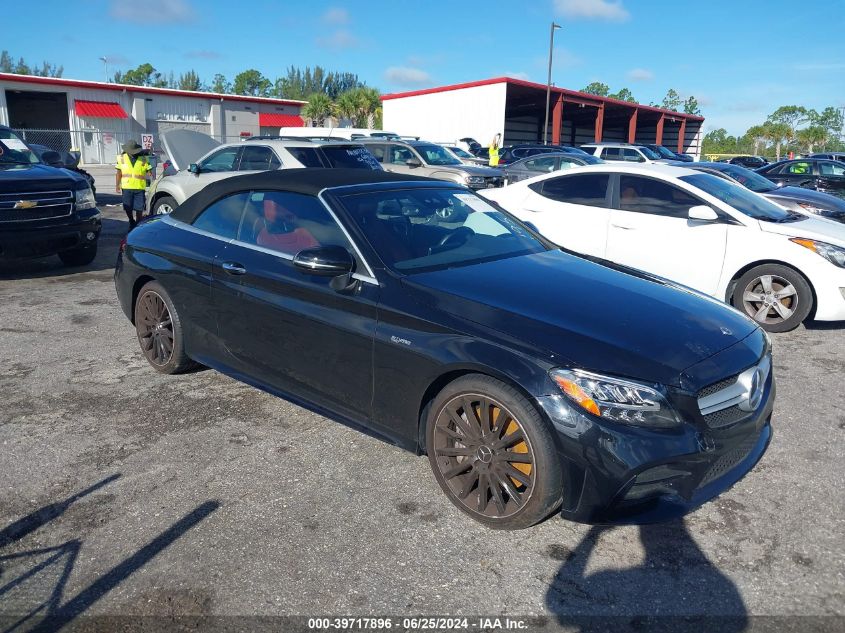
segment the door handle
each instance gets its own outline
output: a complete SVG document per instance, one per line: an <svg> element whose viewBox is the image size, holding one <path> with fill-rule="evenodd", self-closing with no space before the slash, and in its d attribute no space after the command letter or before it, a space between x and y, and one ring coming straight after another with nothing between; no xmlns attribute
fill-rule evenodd
<svg viewBox="0 0 845 633"><path fill-rule="evenodd" d="M246 268L242 265L238 263L232 262L223 262L221 266L222 266L223 270L232 275L242 275L246 273Z"/></svg>

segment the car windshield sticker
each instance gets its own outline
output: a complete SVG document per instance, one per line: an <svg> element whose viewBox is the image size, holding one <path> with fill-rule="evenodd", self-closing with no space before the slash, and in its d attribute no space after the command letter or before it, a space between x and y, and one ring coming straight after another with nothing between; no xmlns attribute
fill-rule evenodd
<svg viewBox="0 0 845 633"><path fill-rule="evenodd" d="M483 213L493 213L497 210L481 198L471 194L455 194L456 198L475 211Z"/></svg>
<svg viewBox="0 0 845 633"><path fill-rule="evenodd" d="M0 141L7 149L12 150L28 151L28 147L20 140L16 138L4 138L0 140Z"/></svg>

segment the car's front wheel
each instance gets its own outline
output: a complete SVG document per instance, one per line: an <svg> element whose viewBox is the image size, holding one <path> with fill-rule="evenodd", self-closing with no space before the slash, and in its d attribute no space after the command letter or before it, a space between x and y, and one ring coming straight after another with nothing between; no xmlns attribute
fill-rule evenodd
<svg viewBox="0 0 845 633"><path fill-rule="evenodd" d="M182 322L171 299L165 289L157 281L150 281L142 287L135 302L134 319L138 340L143 354L152 367L160 373L171 374L180 373L196 367L196 363L189 358L185 351Z"/></svg>
<svg viewBox="0 0 845 633"><path fill-rule="evenodd" d="M153 215L169 214L178 208L178 204L174 198L170 196L162 196L155 201L152 210Z"/></svg>
<svg viewBox="0 0 845 633"><path fill-rule="evenodd" d="M518 529L531 526L545 518L559 505L562 497L562 469L551 432L533 405L517 390L489 376L469 375L455 380L443 389L428 409L426 442L428 457L436 479L450 500L461 510L488 527L499 529Z"/></svg>
<svg viewBox="0 0 845 633"><path fill-rule="evenodd" d="M797 328L807 317L813 308L814 300L811 288L805 278L795 270L787 266L776 264L765 264L751 269L737 281L732 298L733 305L755 320L765 330L771 332L786 332Z"/></svg>

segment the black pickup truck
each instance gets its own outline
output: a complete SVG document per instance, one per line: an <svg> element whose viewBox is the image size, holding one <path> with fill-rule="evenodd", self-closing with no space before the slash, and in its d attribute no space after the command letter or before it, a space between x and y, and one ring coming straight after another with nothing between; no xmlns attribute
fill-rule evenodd
<svg viewBox="0 0 845 633"><path fill-rule="evenodd" d="M82 176L69 170L48 165L46 153L43 162L38 157L14 131L7 127L0 125L0 260L47 256L57 254L66 266L80 266L88 264L95 258L101 227L101 217L88 181Z"/></svg>

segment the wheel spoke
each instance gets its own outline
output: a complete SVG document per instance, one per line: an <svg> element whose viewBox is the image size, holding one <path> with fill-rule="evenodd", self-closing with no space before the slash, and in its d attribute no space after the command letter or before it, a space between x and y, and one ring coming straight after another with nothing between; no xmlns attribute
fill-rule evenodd
<svg viewBox="0 0 845 633"><path fill-rule="evenodd" d="M450 417L452 421L464 434L467 439L475 439L479 437L477 430L474 428L474 424L465 420L455 407L451 406L447 408L446 412Z"/></svg>
<svg viewBox="0 0 845 633"><path fill-rule="evenodd" d="M495 480L490 487L492 494L493 500L498 510L500 515L505 513L506 509L506 504L502 494L502 490L499 483L497 474L493 476L497 479Z"/></svg>
<svg viewBox="0 0 845 633"><path fill-rule="evenodd" d="M782 319L786 320L790 318L795 311L791 309L782 304L780 301L775 301L773 305L775 310Z"/></svg>
<svg viewBox="0 0 845 633"><path fill-rule="evenodd" d="M163 349L168 357L172 353L173 347L172 339L167 336L161 336L160 339L161 340Z"/></svg>
<svg viewBox="0 0 845 633"><path fill-rule="evenodd" d="M477 512L482 513L486 510L488 502L490 484L488 474L480 474L479 477L478 493Z"/></svg>
<svg viewBox="0 0 845 633"><path fill-rule="evenodd" d="M472 460L465 460L456 464L449 469L442 472L444 479L448 480L453 478L469 470L474 466Z"/></svg>
<svg viewBox="0 0 845 633"><path fill-rule="evenodd" d="M757 293L746 290L743 295L743 300L749 302L762 302L765 300L765 296L761 293Z"/></svg>
<svg viewBox="0 0 845 633"><path fill-rule="evenodd" d="M525 440L524 433L520 430L519 430L504 436L501 440L500 440L490 445L495 450L499 450L508 448Z"/></svg>
<svg viewBox="0 0 845 633"><path fill-rule="evenodd" d="M503 461L511 463L533 464L533 460L530 453L519 453L510 451L506 451L495 456L499 461Z"/></svg>
<svg viewBox="0 0 845 633"><path fill-rule="evenodd" d="M531 478L523 472L515 468L509 463L505 461L504 468L504 474L516 480L527 488L531 483Z"/></svg>
<svg viewBox="0 0 845 633"><path fill-rule="evenodd" d="M797 294L797 292L793 285L790 284L778 291L774 292L773 296L777 299L783 299Z"/></svg>
<svg viewBox="0 0 845 633"><path fill-rule="evenodd" d="M770 309L768 305L765 304L755 313L754 318L756 321L760 322L764 321L768 314Z"/></svg>
<svg viewBox="0 0 845 633"><path fill-rule="evenodd" d="M498 473L494 473L497 482L507 493L517 506L522 506L523 502L520 494L515 489L509 480Z"/></svg>
<svg viewBox="0 0 845 633"><path fill-rule="evenodd" d="M771 293L773 289L772 286L772 275L764 275L760 277L760 282L763 288L764 292Z"/></svg>
<svg viewBox="0 0 845 633"><path fill-rule="evenodd" d="M479 481L479 474L475 471L471 471L465 478L461 490L458 494L458 497L463 500L467 498L470 494L476 485Z"/></svg>
<svg viewBox="0 0 845 633"><path fill-rule="evenodd" d="M472 401L463 397L462 402L464 413L468 422L473 429L477 429L477 437L483 435L483 426L481 421L476 413L475 408Z"/></svg>
<svg viewBox="0 0 845 633"><path fill-rule="evenodd" d="M439 422L436 425L436 430L443 433L454 440L462 442L466 442L468 438L464 435L460 433L456 430L449 428L448 424Z"/></svg>
<svg viewBox="0 0 845 633"><path fill-rule="evenodd" d="M453 447L435 448L435 451L438 456L468 456L472 454L475 449L471 447Z"/></svg>
<svg viewBox="0 0 845 633"><path fill-rule="evenodd" d="M141 344L143 352L149 353L152 348L154 340L153 334L148 332L147 334L143 335L140 339Z"/></svg>

